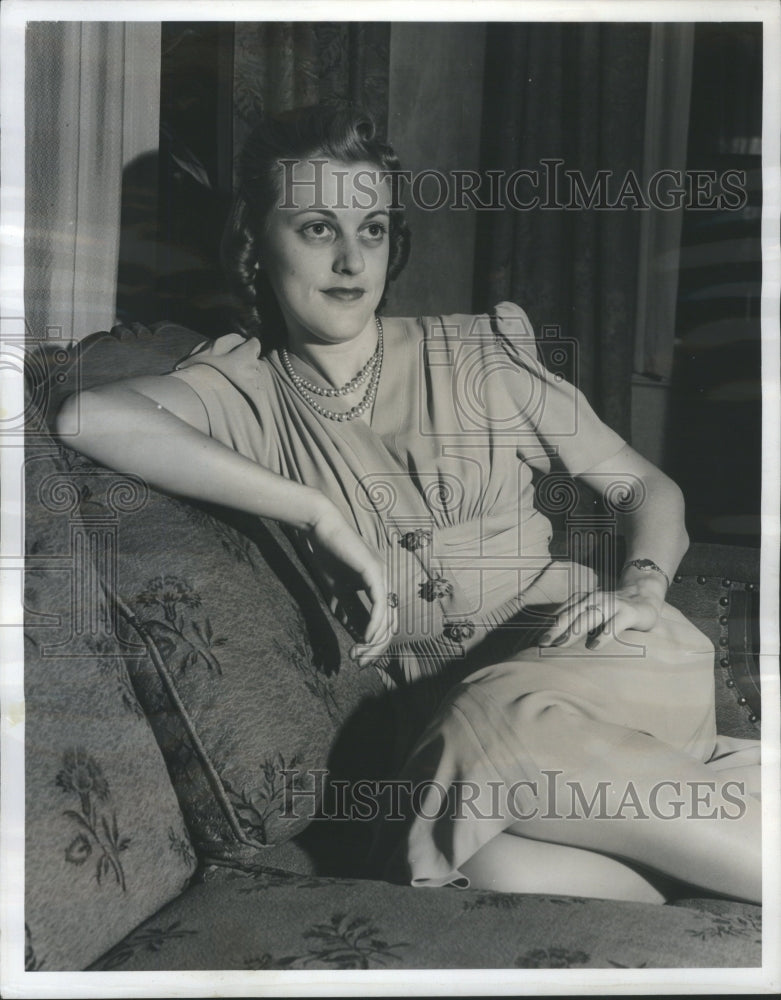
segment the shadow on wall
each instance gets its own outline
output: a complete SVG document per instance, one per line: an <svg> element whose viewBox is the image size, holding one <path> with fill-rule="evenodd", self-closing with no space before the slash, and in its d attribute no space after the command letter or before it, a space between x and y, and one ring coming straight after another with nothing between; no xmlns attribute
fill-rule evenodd
<svg viewBox="0 0 781 1000"><path fill-rule="evenodd" d="M228 199L213 190L204 174L200 174L197 162L172 152L161 135L161 154L147 154L130 163L123 174L117 292L117 316L121 323L137 321L147 324L163 320L180 323L208 336L216 336L231 329L232 301L218 256L223 225L228 209Z"/></svg>

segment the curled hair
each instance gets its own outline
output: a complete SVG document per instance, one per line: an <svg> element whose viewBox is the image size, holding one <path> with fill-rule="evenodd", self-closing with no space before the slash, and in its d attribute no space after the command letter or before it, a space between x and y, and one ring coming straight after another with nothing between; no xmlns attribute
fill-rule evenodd
<svg viewBox="0 0 781 1000"><path fill-rule="evenodd" d="M238 327L246 335L260 337L264 352L277 344L284 329L282 314L267 276L259 265L261 235L269 215L278 202L280 195L280 159L328 158L348 163L368 162L386 172L399 171L400 164L392 147L377 137L375 124L367 113L342 105L317 105L263 118L249 135L239 159L239 184L221 242L223 265L240 304ZM385 287L380 307L384 303L389 284L402 272L409 254L410 236L402 208L392 206L389 211L389 256Z"/></svg>

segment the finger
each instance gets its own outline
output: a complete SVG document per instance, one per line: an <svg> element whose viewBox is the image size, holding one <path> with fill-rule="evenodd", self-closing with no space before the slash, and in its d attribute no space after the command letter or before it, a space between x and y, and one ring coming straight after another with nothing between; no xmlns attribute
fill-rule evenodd
<svg viewBox="0 0 781 1000"><path fill-rule="evenodd" d="M557 647L570 645L583 638L584 633L592 633L614 616L617 607L616 594L597 590L587 594L571 607L567 614L561 618L549 644Z"/></svg>
<svg viewBox="0 0 781 1000"><path fill-rule="evenodd" d="M383 622L384 628L376 635L372 638L372 644L375 650L384 651L387 646L398 633L399 629L398 621L399 621L397 605L389 605Z"/></svg>
<svg viewBox="0 0 781 1000"><path fill-rule="evenodd" d="M586 648L590 650L597 650L616 637L619 631L623 631L620 616L617 611L613 614L605 617L604 621L595 629L590 632L586 640Z"/></svg>
<svg viewBox="0 0 781 1000"><path fill-rule="evenodd" d="M351 651L350 655L361 660L362 664L382 653L398 632L398 599L394 595L386 594L384 600L375 602L372 606L370 620L364 635L364 642L356 644Z"/></svg>
<svg viewBox="0 0 781 1000"><path fill-rule="evenodd" d="M374 643L377 637L387 625L387 617L390 609L387 607L386 598L379 595L370 594L370 598L373 602L369 621L364 633L364 644L369 645Z"/></svg>
<svg viewBox="0 0 781 1000"><path fill-rule="evenodd" d="M584 632L597 626L602 619L599 602L593 593L582 598L566 610L558 614L555 625L547 631L540 644L545 645L557 646L568 645L580 638Z"/></svg>
<svg viewBox="0 0 781 1000"><path fill-rule="evenodd" d="M550 637L554 638L563 633L580 606L582 604L595 595L591 592L585 591L577 591L571 595L569 599L557 607L553 614L555 620L553 624L549 629L544 638Z"/></svg>
<svg viewBox="0 0 781 1000"><path fill-rule="evenodd" d="M610 641L617 639L623 632L636 626L637 622L636 610L632 606L619 601L615 607L614 613L607 618L602 628L595 632L594 636L587 640L587 648L592 649L598 649Z"/></svg>
<svg viewBox="0 0 781 1000"><path fill-rule="evenodd" d="M391 618L386 624L385 629L375 638L371 641L355 644L350 653L351 657L356 661L359 667L363 667L384 653L396 632L395 620Z"/></svg>
<svg viewBox="0 0 781 1000"><path fill-rule="evenodd" d="M598 592L593 590L577 590L571 594L569 598L560 606L557 613L562 613L573 610L583 603L594 599Z"/></svg>
<svg viewBox="0 0 781 1000"><path fill-rule="evenodd" d="M540 645L554 645L558 643L568 631L571 624L574 619L575 613L573 609L560 609L554 617L554 621L541 638Z"/></svg>
<svg viewBox="0 0 781 1000"><path fill-rule="evenodd" d="M569 626L560 637L551 644L557 648L565 648L581 640L591 632L601 626L604 620L603 610L597 605L589 604L573 617Z"/></svg>
<svg viewBox="0 0 781 1000"><path fill-rule="evenodd" d="M383 628L387 620L388 604L388 593L384 572L378 567L371 564L361 568L365 592L371 604L370 618L364 631L364 642L370 644Z"/></svg>

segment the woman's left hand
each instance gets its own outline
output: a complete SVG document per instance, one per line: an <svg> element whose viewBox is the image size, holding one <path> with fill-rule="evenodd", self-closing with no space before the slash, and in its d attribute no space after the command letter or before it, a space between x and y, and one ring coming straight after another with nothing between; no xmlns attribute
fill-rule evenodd
<svg viewBox="0 0 781 1000"><path fill-rule="evenodd" d="M648 631L653 628L659 619L662 603L657 593L638 583L630 583L612 591L579 592L558 609L555 623L540 640L540 646L553 646L560 648L572 645L586 636L586 649L595 650L628 629Z"/></svg>

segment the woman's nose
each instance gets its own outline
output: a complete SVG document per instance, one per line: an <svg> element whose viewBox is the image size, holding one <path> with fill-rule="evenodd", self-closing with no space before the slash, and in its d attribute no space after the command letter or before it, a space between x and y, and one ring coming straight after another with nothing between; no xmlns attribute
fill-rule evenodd
<svg viewBox="0 0 781 1000"><path fill-rule="evenodd" d="M364 270L365 264L362 250L358 241L349 237L345 237L339 241L333 267L334 272L345 274L359 274Z"/></svg>

